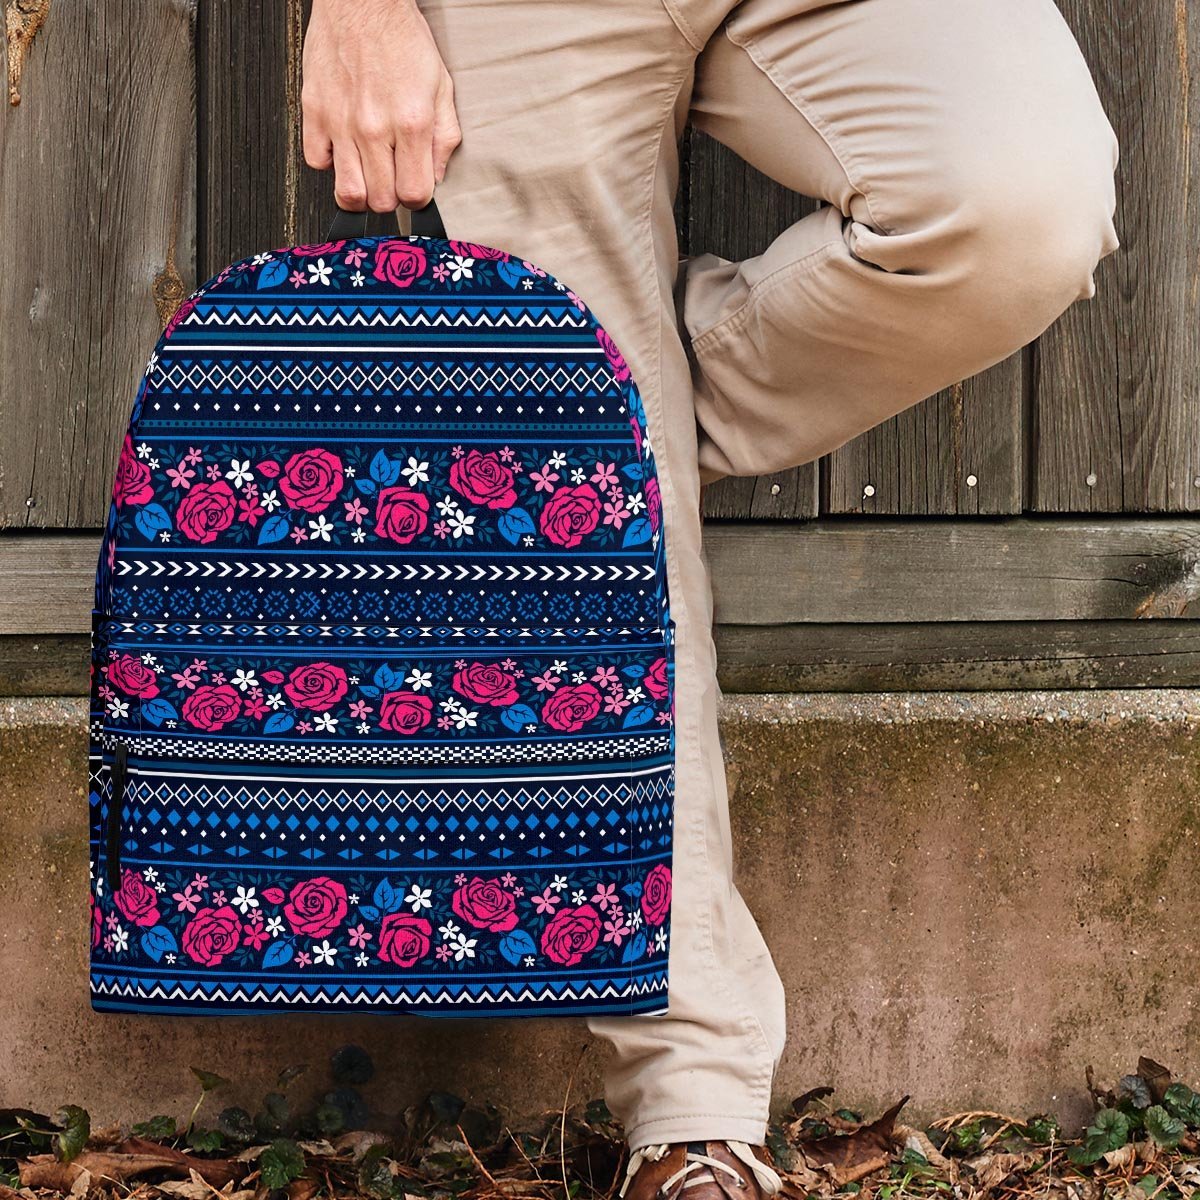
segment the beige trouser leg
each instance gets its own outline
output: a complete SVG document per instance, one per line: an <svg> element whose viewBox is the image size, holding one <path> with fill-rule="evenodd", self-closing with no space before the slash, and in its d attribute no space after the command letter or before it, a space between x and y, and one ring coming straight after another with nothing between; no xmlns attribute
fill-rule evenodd
<svg viewBox="0 0 1200 1200"><path fill-rule="evenodd" d="M711 600L698 508L701 475L772 470L812 458L944 385L981 369L1038 333L1077 296L1088 295L1095 260L1116 245L1111 223L1115 145L1087 73L1050 0L859 0L844 4L743 0L722 33L723 0L601 0L421 0L455 83L464 140L437 195L450 235L499 246L542 264L583 297L625 352L643 393L661 476L673 617L677 620L677 782L669 1015L592 1022L614 1049L607 1096L634 1144L709 1138L761 1141L785 1027L782 989L763 939L734 886L724 770L719 746ZM762 257L739 265L701 257L680 278L673 220L678 135L694 102L698 122L778 178L832 204L782 235ZM688 331L697 336L693 362L677 322L676 289Z"/></svg>

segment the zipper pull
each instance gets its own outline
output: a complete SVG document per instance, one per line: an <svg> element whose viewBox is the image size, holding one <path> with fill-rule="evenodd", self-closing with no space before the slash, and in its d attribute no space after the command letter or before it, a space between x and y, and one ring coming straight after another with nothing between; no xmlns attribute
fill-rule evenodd
<svg viewBox="0 0 1200 1200"><path fill-rule="evenodd" d="M121 880L120 847L123 802L127 770L127 746L123 743L117 743L110 772L110 797L107 815L106 838L106 875L110 892L115 893L120 888Z"/></svg>

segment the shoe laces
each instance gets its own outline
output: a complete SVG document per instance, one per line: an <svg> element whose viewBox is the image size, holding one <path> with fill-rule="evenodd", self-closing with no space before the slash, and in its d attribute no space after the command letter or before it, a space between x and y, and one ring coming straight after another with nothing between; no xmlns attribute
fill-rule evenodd
<svg viewBox="0 0 1200 1200"><path fill-rule="evenodd" d="M746 1187L746 1182L741 1173L728 1163L689 1147L685 1155L684 1164L660 1185L660 1194L666 1197L678 1183L683 1189L701 1184L715 1177L713 1173L719 1171L732 1178L738 1187ZM758 1158L747 1143L736 1141L724 1141L729 1150L753 1175L762 1191L769 1196L775 1196L783 1189L782 1179L776 1171ZM634 1177L645 1162L661 1160L670 1150L668 1143L644 1147L632 1152L619 1196L623 1198Z"/></svg>

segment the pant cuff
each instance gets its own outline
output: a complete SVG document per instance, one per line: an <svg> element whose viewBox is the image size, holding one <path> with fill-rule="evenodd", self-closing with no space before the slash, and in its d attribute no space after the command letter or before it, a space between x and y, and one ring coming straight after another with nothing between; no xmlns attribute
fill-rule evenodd
<svg viewBox="0 0 1200 1200"><path fill-rule="evenodd" d="M626 1132L631 1151L655 1144L711 1140L741 1141L753 1145L765 1144L768 1123L765 1118L725 1115L714 1113L700 1113L639 1121Z"/></svg>

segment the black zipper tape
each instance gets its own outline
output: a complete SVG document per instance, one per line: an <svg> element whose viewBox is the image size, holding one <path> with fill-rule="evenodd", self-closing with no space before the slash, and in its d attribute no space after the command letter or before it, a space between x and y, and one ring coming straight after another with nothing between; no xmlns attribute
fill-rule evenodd
<svg viewBox="0 0 1200 1200"><path fill-rule="evenodd" d="M106 838L106 875L110 892L114 893L119 889L121 881L120 847L123 803L127 771L127 746L123 743L117 743L110 771L110 797L107 815Z"/></svg>

